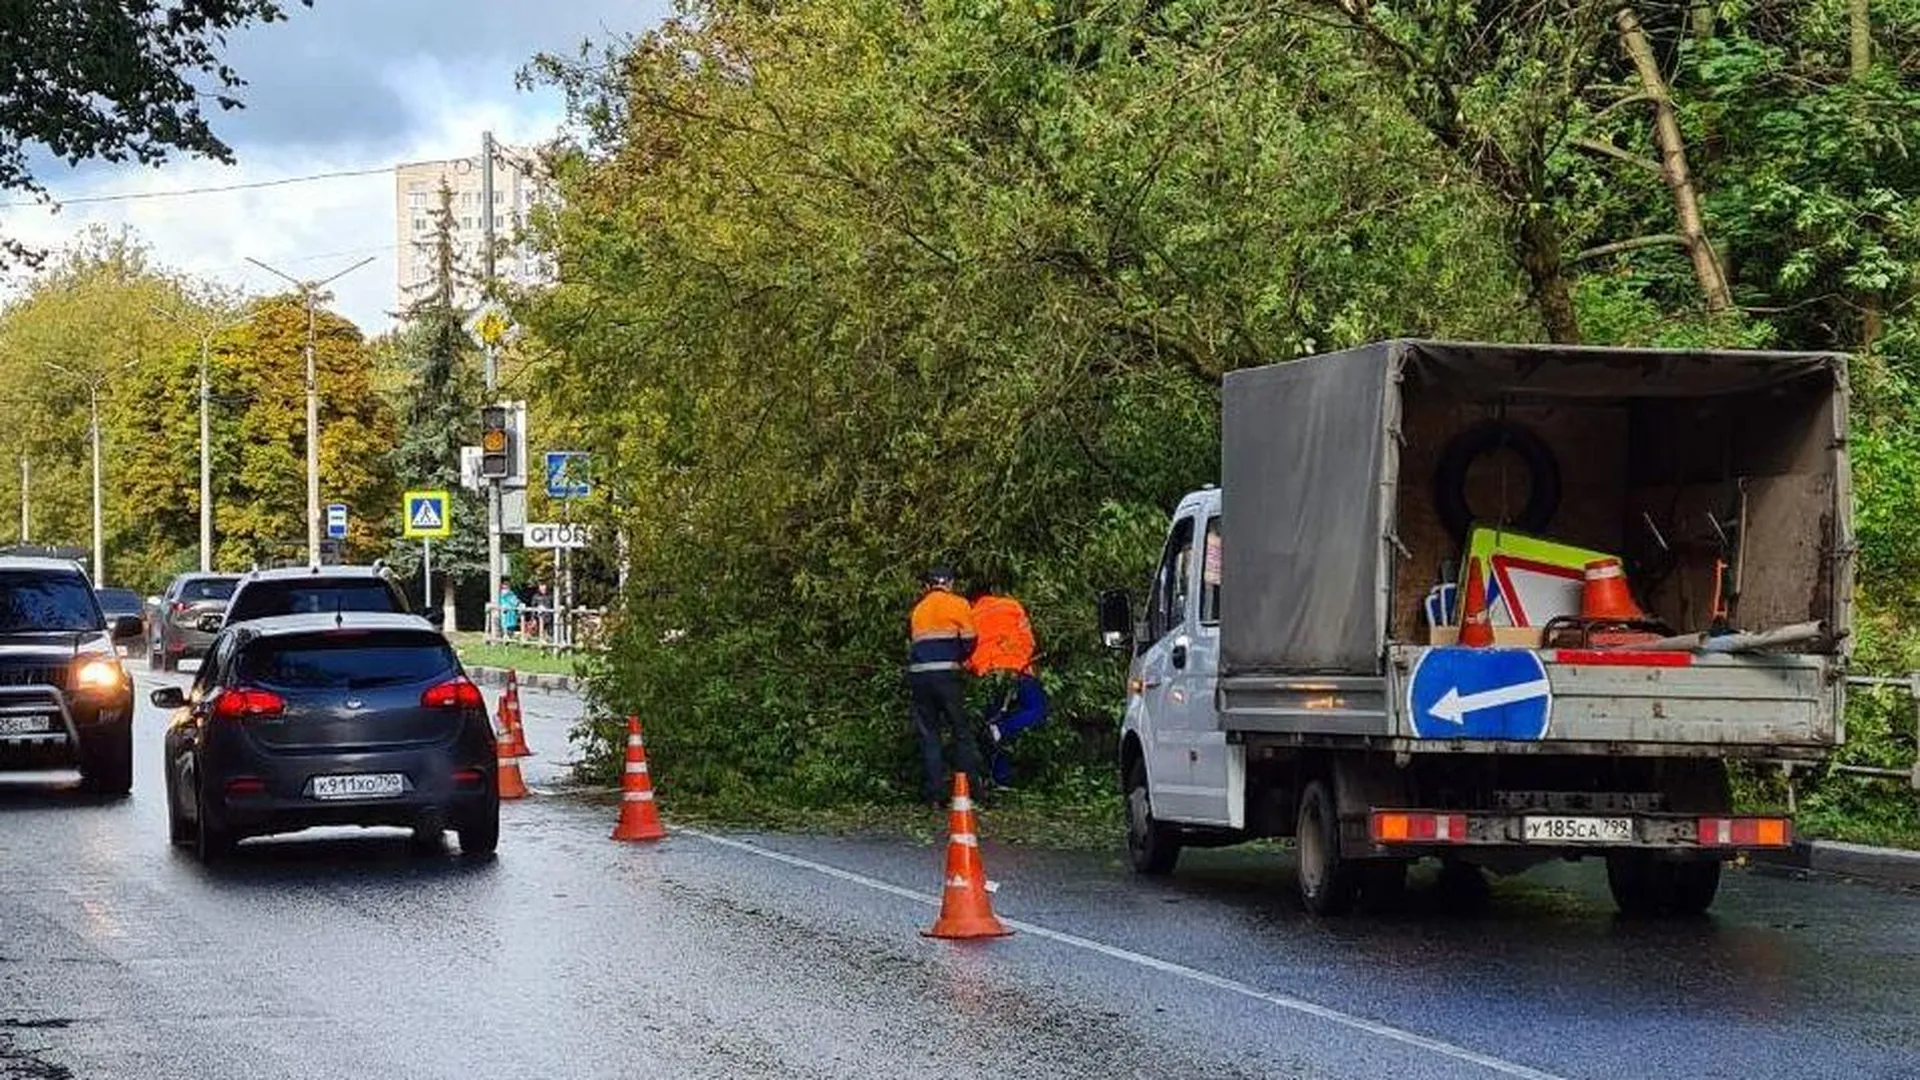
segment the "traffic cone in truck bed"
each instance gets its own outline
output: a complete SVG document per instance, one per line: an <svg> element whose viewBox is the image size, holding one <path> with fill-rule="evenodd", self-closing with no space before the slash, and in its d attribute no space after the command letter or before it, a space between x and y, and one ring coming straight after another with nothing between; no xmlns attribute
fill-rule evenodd
<svg viewBox="0 0 1920 1080"><path fill-rule="evenodd" d="M1485 579L1479 557L1471 557L1468 566L1468 579L1465 585L1458 644L1467 647L1487 647L1495 643L1490 614L1487 608Z"/></svg>
<svg viewBox="0 0 1920 1080"><path fill-rule="evenodd" d="M1620 559L1609 557L1590 561L1585 565L1581 612L1582 619L1638 623L1646 621L1647 617L1632 597Z"/></svg>

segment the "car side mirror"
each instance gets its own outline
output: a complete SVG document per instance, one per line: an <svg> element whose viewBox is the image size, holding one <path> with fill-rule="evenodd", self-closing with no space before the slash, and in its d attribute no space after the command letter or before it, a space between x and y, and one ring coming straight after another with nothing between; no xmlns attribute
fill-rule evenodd
<svg viewBox="0 0 1920 1080"><path fill-rule="evenodd" d="M443 629L445 622L445 612L443 608L434 608L422 613L422 617L437 629Z"/></svg>
<svg viewBox="0 0 1920 1080"><path fill-rule="evenodd" d="M1098 623L1103 647L1117 651L1124 650L1134 640L1135 626L1129 594L1123 590L1109 590L1100 594L1098 601Z"/></svg>
<svg viewBox="0 0 1920 1080"><path fill-rule="evenodd" d="M116 640L125 640L139 638L144 633L144 625L140 616L126 615L115 616L111 621L110 626L111 636Z"/></svg>
<svg viewBox="0 0 1920 1080"><path fill-rule="evenodd" d="M197 622L198 629L203 632L216 633L220 631L223 625L225 617L223 613L208 613L202 615Z"/></svg>
<svg viewBox="0 0 1920 1080"><path fill-rule="evenodd" d="M180 687L172 686L157 688L150 695L150 701L154 706L164 709L176 709L184 707L187 703L184 691Z"/></svg>

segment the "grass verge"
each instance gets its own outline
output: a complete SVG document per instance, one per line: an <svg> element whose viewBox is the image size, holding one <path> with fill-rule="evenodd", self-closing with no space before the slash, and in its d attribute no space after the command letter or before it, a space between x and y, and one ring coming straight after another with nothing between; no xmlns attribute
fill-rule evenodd
<svg viewBox="0 0 1920 1080"><path fill-rule="evenodd" d="M659 793L661 809L671 821L688 825L834 835L860 835L902 838L931 846L946 842L948 811L915 804L851 804L804 808L775 800L676 794L663 788ZM1053 795L1009 790L998 792L980 803L976 813L982 834L993 842L1059 850L1116 851L1125 836L1120 803L1070 800Z"/></svg>
<svg viewBox="0 0 1920 1080"><path fill-rule="evenodd" d="M463 635L450 636L463 664L472 667L477 666L514 669L520 672L562 675L572 675L575 669L575 655L567 653L555 653L529 646L500 643L487 643L477 634L470 637Z"/></svg>

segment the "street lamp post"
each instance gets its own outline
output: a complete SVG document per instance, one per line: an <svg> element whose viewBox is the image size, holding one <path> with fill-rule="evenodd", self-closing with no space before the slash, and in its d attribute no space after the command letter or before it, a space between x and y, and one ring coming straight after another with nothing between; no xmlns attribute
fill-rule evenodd
<svg viewBox="0 0 1920 1080"><path fill-rule="evenodd" d="M210 446L210 349L212 340L220 334L251 321L256 312L217 326L203 326L197 330L200 337L200 354L198 384L199 412L199 489L200 493L199 522L199 560L201 572L209 572L211 568L213 504L211 490ZM180 325L193 329L183 317L156 307L155 313Z"/></svg>
<svg viewBox="0 0 1920 1080"><path fill-rule="evenodd" d="M87 388L89 399L92 476L92 561L93 579L96 585L103 583L104 553L101 435L99 413L99 399L100 389L108 379L119 372L131 369L138 363L137 358L116 368L94 373L82 373L49 361L41 361L46 368L78 380Z"/></svg>
<svg viewBox="0 0 1920 1080"><path fill-rule="evenodd" d="M317 377L315 355L315 305L322 287L373 261L373 257L368 257L326 278L315 281L303 281L250 256L247 261L291 283L303 295L307 316L307 332L304 350L306 395L307 529L309 565L320 565L321 510L319 492L319 438Z"/></svg>

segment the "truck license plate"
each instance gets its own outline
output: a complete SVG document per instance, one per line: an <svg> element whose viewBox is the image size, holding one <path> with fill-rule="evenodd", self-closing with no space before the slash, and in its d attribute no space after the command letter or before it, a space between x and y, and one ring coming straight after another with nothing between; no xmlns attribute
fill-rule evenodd
<svg viewBox="0 0 1920 1080"><path fill-rule="evenodd" d="M403 793L403 778L400 773L383 774L359 774L318 776L313 779L313 796L318 799L380 798L397 796Z"/></svg>
<svg viewBox="0 0 1920 1080"><path fill-rule="evenodd" d="M1631 843L1634 837L1632 820L1626 817L1528 816L1523 819L1524 837L1526 842L1621 844Z"/></svg>
<svg viewBox="0 0 1920 1080"><path fill-rule="evenodd" d="M53 717L46 715L11 715L0 717L0 735L9 735L43 733L53 730Z"/></svg>

